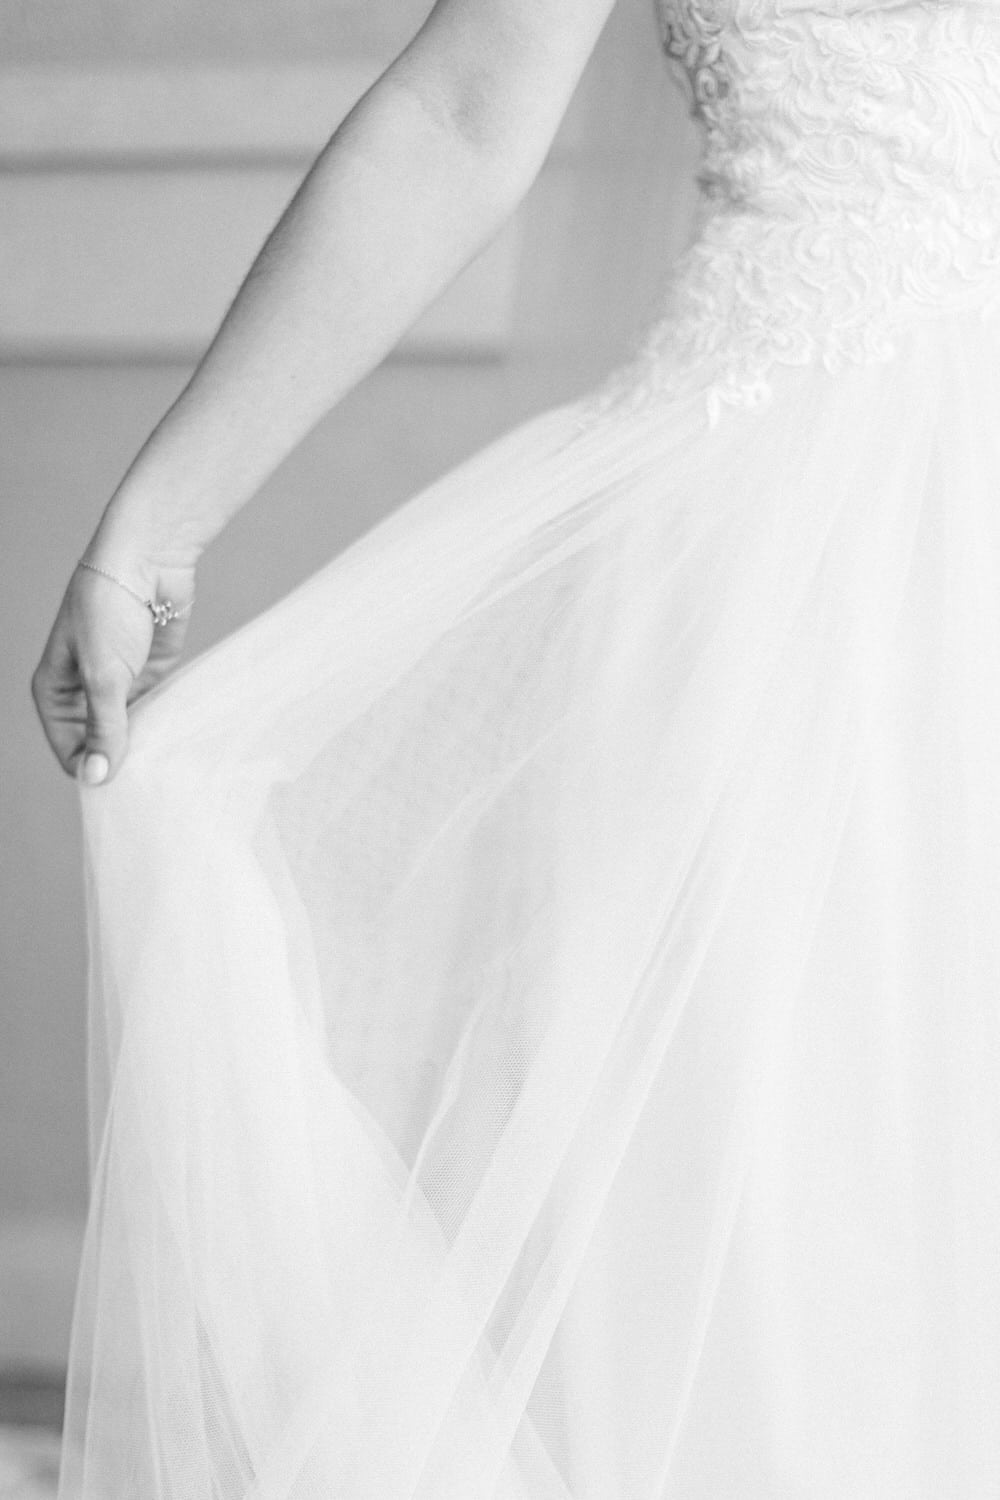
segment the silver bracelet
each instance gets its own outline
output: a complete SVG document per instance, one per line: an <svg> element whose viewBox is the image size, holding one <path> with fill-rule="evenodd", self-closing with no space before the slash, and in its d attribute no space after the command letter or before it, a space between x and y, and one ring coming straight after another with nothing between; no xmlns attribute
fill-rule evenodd
<svg viewBox="0 0 1000 1500"><path fill-rule="evenodd" d="M153 618L154 626L158 627L165 626L174 620L181 618L189 612L193 605L193 601L182 609L177 609L169 598L159 602L144 597L123 580L107 570L81 558L76 565L106 578L118 585L149 610Z"/></svg>

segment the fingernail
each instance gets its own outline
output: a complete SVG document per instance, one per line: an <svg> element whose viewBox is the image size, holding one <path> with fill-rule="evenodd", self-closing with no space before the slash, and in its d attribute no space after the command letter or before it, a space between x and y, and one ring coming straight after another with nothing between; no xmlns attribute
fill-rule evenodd
<svg viewBox="0 0 1000 1500"><path fill-rule="evenodd" d="M80 774L81 780L86 784L91 786L100 784L105 781L109 770L109 760L102 754L92 754L85 757Z"/></svg>

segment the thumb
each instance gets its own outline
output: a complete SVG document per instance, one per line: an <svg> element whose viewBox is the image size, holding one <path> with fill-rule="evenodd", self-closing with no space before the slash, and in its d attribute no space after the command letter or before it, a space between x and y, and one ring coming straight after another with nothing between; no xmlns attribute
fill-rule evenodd
<svg viewBox="0 0 1000 1500"><path fill-rule="evenodd" d="M87 703L86 738L78 768L79 779L86 785L95 786L109 780L118 770L125 756L128 738L127 697L131 676L126 667L103 667L83 676Z"/></svg>

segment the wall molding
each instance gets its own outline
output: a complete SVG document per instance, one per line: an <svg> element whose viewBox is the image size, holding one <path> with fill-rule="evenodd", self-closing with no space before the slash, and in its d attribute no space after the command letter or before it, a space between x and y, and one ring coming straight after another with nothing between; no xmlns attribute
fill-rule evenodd
<svg viewBox="0 0 1000 1500"><path fill-rule="evenodd" d="M0 67L0 170L43 170L48 165L64 168L166 163L250 164L309 163L341 119L382 70L380 60L357 55L319 64L158 66ZM580 143L580 103L570 107L553 147L557 157L572 154Z"/></svg>
<svg viewBox="0 0 1000 1500"><path fill-rule="evenodd" d="M42 170L46 165L83 167L159 162L307 162L378 74L378 63L358 58L320 66L248 66L22 67L0 71L0 167Z"/></svg>
<svg viewBox="0 0 1000 1500"><path fill-rule="evenodd" d="M333 127L381 71L378 60L358 55L316 65L235 66L23 67L0 69L0 361L195 362L207 343L261 241ZM476 360L502 358L510 347L522 238L517 218L423 316L399 346L400 358ZM580 139L580 107L569 110L545 170L571 168Z"/></svg>
<svg viewBox="0 0 1000 1500"><path fill-rule="evenodd" d="M0 221L4 226L0 256L0 359L194 362L205 347L255 253L300 180L300 170L288 167L204 168L171 168L0 174ZM458 279L410 332L400 350L408 357L498 358L509 344L520 256L520 231L516 220Z"/></svg>

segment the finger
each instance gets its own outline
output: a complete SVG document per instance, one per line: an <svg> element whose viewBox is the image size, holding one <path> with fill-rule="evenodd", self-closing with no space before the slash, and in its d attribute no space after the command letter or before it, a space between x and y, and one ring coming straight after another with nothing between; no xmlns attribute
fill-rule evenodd
<svg viewBox="0 0 1000 1500"><path fill-rule="evenodd" d="M85 742L86 700L81 679L73 660L61 641L52 639L32 678L31 688L36 710L48 743L67 774L75 775L79 757Z"/></svg>
<svg viewBox="0 0 1000 1500"><path fill-rule="evenodd" d="M84 686L87 702L85 741L78 773L85 785L100 785L115 775L126 755L128 736L127 697L132 678L131 673L125 664L109 664L84 674Z"/></svg>

